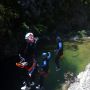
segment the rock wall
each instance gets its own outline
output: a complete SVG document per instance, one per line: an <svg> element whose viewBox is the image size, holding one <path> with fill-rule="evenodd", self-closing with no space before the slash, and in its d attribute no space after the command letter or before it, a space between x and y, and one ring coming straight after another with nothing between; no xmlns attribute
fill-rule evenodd
<svg viewBox="0 0 90 90"><path fill-rule="evenodd" d="M90 90L90 64L88 64L83 72L79 73L79 74L76 79L74 83L71 83L69 88L67 89L70 90Z"/></svg>

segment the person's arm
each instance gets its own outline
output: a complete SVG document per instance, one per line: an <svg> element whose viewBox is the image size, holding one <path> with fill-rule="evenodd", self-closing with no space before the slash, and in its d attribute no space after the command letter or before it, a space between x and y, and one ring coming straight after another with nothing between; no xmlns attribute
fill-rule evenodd
<svg viewBox="0 0 90 90"><path fill-rule="evenodd" d="M47 60L48 59L52 58L51 57L51 52L48 52Z"/></svg>
<svg viewBox="0 0 90 90"><path fill-rule="evenodd" d="M47 64L46 60L45 62L44 60L40 66L42 68L46 66Z"/></svg>
<svg viewBox="0 0 90 90"><path fill-rule="evenodd" d="M58 44L60 50L62 47L62 42L60 42Z"/></svg>
<svg viewBox="0 0 90 90"><path fill-rule="evenodd" d="M27 70L30 71L34 68L36 67L37 63L35 59L33 61L33 65Z"/></svg>
<svg viewBox="0 0 90 90"><path fill-rule="evenodd" d="M31 71L28 71L29 76L31 77L33 72L34 72L35 68L33 67Z"/></svg>
<svg viewBox="0 0 90 90"><path fill-rule="evenodd" d="M33 63L33 64L28 70L29 76L31 77L33 72L34 72L35 69L37 64L36 60L34 58Z"/></svg>
<svg viewBox="0 0 90 90"><path fill-rule="evenodd" d="M58 48L54 50L55 54L57 55L60 49L61 51L62 47L62 42L58 42Z"/></svg>
<svg viewBox="0 0 90 90"><path fill-rule="evenodd" d="M34 38L35 42L36 44L39 39L38 37L37 37Z"/></svg>

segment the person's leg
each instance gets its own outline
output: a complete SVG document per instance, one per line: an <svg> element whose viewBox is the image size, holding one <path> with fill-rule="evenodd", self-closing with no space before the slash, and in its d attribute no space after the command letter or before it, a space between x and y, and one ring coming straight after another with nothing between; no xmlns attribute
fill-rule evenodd
<svg viewBox="0 0 90 90"><path fill-rule="evenodd" d="M56 69L56 71L59 71L60 69L60 53L58 53L55 59Z"/></svg>
<svg viewBox="0 0 90 90"><path fill-rule="evenodd" d="M30 87L31 81L32 83L32 78L27 75L26 79L25 80L28 87Z"/></svg>
<svg viewBox="0 0 90 90"><path fill-rule="evenodd" d="M40 87L42 87L44 83L44 77L42 76L40 76Z"/></svg>
<svg viewBox="0 0 90 90"><path fill-rule="evenodd" d="M59 68L60 68L59 60L55 60L56 67Z"/></svg>
<svg viewBox="0 0 90 90"><path fill-rule="evenodd" d="M36 88L39 89L43 87L44 79L44 78L41 74L38 80L38 84L37 82Z"/></svg>
<svg viewBox="0 0 90 90"><path fill-rule="evenodd" d="M59 55L57 55L55 59L55 63L57 68L61 68L60 67Z"/></svg>

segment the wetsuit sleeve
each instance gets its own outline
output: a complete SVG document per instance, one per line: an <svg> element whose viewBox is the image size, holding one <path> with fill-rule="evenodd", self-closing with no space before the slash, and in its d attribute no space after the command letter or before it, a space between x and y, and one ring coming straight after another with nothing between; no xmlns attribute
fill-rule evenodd
<svg viewBox="0 0 90 90"><path fill-rule="evenodd" d="M35 68L31 68L33 69L30 71L28 71L29 76L31 77L33 72L34 72Z"/></svg>
<svg viewBox="0 0 90 90"><path fill-rule="evenodd" d="M51 52L48 52L47 60L48 58L48 61L51 57Z"/></svg>
<svg viewBox="0 0 90 90"><path fill-rule="evenodd" d="M58 49L61 49L62 47L62 42L59 42L58 45L59 46Z"/></svg>
<svg viewBox="0 0 90 90"><path fill-rule="evenodd" d="M34 68L35 68L37 64L36 60L33 60L33 65L27 70L30 71Z"/></svg>
<svg viewBox="0 0 90 90"><path fill-rule="evenodd" d="M44 60L41 65L41 68L46 66L47 64L46 60L45 62Z"/></svg>

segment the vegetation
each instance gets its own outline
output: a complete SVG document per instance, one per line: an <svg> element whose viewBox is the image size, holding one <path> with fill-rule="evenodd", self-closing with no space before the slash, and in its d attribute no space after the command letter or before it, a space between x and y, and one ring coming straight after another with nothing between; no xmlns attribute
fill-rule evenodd
<svg viewBox="0 0 90 90"><path fill-rule="evenodd" d="M39 35L37 36L44 35L52 35L55 31L59 31L64 38L68 38L66 37L73 35L71 34L76 34L77 31L86 30L84 31L89 32L88 34L90 34L90 31L89 33L90 25L89 27L90 21L90 17L89 19L90 13L89 14L90 8L90 0L75 0L77 1L71 0L35 0L1 0L0 3L0 41L3 41L1 42L0 51L4 53L5 53L5 50L3 50L4 47L8 47L13 44L12 43L14 39L14 45L18 47L17 43L19 44L23 42L24 37L25 33L31 31L35 33L35 35ZM21 39L21 41L20 42L19 35ZM7 41L9 41L9 43L8 43ZM7 46L7 42L8 44L8 46Z"/></svg>

